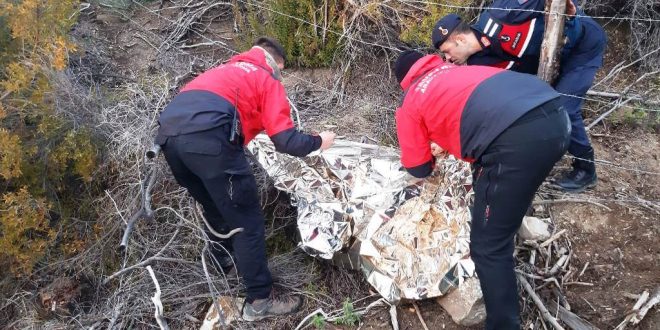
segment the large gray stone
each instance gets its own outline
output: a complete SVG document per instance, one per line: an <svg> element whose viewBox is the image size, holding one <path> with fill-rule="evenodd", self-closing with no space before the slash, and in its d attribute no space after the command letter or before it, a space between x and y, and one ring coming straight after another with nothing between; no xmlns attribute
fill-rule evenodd
<svg viewBox="0 0 660 330"><path fill-rule="evenodd" d="M437 299L437 301L449 314L454 322L463 326L474 326L483 323L486 318L486 312L479 280L475 277L470 277L465 280L458 288L453 290L447 294Z"/></svg>
<svg viewBox="0 0 660 330"><path fill-rule="evenodd" d="M542 241L546 240L550 238L551 234L549 226L549 221L544 220L536 217L532 217L524 216L521 226L517 234L524 240Z"/></svg>

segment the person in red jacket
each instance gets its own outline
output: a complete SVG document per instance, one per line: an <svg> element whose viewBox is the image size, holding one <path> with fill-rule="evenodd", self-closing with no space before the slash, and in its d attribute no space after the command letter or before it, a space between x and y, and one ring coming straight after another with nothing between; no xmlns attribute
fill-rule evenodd
<svg viewBox="0 0 660 330"><path fill-rule="evenodd" d="M304 134L296 130L290 116L290 109L284 88L280 80L285 61L285 52L276 40L261 37L250 50L232 57L228 62L203 73L182 88L160 115L156 143L160 145L175 178L204 208L204 215L207 220L207 234L213 242L212 249L215 264L225 273L233 266L231 254L235 256L237 267L246 287L247 295L243 311L243 320L252 321L297 311L303 300L299 297L275 297L272 293L272 280L267 261L265 246L264 218L257 192L257 185L250 165L244 153L244 146L264 129L273 142L277 151L297 156L304 156L315 150L328 148L333 144L335 133L323 132L318 135ZM236 228L244 229L227 240L218 239L214 232L224 234Z"/></svg>
<svg viewBox="0 0 660 330"><path fill-rule="evenodd" d="M395 62L395 74L405 93L402 103L395 116L403 166L415 177L425 177L431 174L434 167L434 156L443 151L473 164L473 186L475 197L472 212L470 251L483 291L487 314L486 329L520 329L517 287L513 260L514 237L537 190L557 161L562 157L570 142L570 121L560 102L558 94L547 84L534 76L486 66L459 66L446 62L438 55L423 55L417 52L406 51Z"/></svg>

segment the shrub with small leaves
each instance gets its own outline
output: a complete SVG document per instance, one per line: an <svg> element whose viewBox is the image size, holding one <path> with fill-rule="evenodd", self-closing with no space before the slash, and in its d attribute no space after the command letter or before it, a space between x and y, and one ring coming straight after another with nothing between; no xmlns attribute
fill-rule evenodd
<svg viewBox="0 0 660 330"><path fill-rule="evenodd" d="M308 67L322 67L331 64L337 51L342 48L336 31L342 31L341 25L342 1L338 0L275 0L266 2L250 0L245 1L234 1L235 15L238 25L246 31L241 31L243 48L248 48L256 37L264 35L276 38L285 49L289 65Z"/></svg>
<svg viewBox="0 0 660 330"><path fill-rule="evenodd" d="M36 260L40 259L55 236L55 232L49 227L47 211L48 205L43 198L34 198L28 191L26 187L22 187L16 192L4 193L0 202L0 233L0 253L9 259L13 271L18 275L30 273Z"/></svg>
<svg viewBox="0 0 660 330"><path fill-rule="evenodd" d="M312 319L311 324L317 329L325 329L326 325L326 323L325 319L322 315L316 314Z"/></svg>
<svg viewBox="0 0 660 330"><path fill-rule="evenodd" d="M340 325L355 326L360 323L360 318L358 314L356 314L354 307L352 303L348 297L344 302L342 307L343 313L341 317L335 322Z"/></svg>
<svg viewBox="0 0 660 330"><path fill-rule="evenodd" d="M58 115L51 80L55 72L63 70L68 66L69 53L76 48L67 35L77 20L79 2L74 0L0 0L0 112L0 213L0 256L12 266L12 271L17 275L27 275L32 269L33 265L41 259L54 241L54 231L51 221L56 220L61 239L80 237L74 231L70 232L66 222L73 214L80 214L80 206L85 204L82 186L91 182L97 166L98 150L91 133L80 125ZM65 242L61 244L63 253L80 250L82 242Z"/></svg>
<svg viewBox="0 0 660 330"><path fill-rule="evenodd" d="M470 11L459 8L472 5L473 0L462 0L444 1L432 0L425 4L426 14L420 17L408 18L402 21L402 28L400 38L403 41L410 44L431 46L431 32L436 22L444 16L451 13L455 13L460 15L465 19L470 19Z"/></svg>

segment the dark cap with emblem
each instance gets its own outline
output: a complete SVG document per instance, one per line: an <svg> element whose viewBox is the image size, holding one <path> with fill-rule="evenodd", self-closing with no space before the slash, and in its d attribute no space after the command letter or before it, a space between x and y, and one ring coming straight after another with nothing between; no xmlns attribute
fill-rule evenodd
<svg viewBox="0 0 660 330"><path fill-rule="evenodd" d="M438 49L449 37L455 28L461 23L461 17L455 14L449 14L440 19L435 25L432 34L432 41L434 48Z"/></svg>
<svg viewBox="0 0 660 330"><path fill-rule="evenodd" d="M410 69L417 61L424 56L422 53L412 50L405 50L399 57L395 63L394 68L395 75L399 84L403 80Z"/></svg>

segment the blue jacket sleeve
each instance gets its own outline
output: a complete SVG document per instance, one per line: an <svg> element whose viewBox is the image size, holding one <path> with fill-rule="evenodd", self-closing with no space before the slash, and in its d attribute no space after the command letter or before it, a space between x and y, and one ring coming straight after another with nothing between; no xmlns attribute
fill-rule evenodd
<svg viewBox="0 0 660 330"><path fill-rule="evenodd" d="M583 11L578 8L576 16L572 17L567 17L565 21L564 28L564 33L568 40L562 51L565 53L569 51L577 45L582 37L583 27L581 20L581 15L585 15ZM577 3L573 0L572 1L577 9Z"/></svg>
<svg viewBox="0 0 660 330"><path fill-rule="evenodd" d="M321 136L314 136L302 133L298 131L294 128L290 128L280 132L270 137L277 151L280 152L289 154L293 156L302 157L320 148L322 141Z"/></svg>
<svg viewBox="0 0 660 330"><path fill-rule="evenodd" d="M507 24L521 24L521 23L542 15L545 7L545 0L494 0L488 12L491 16Z"/></svg>

